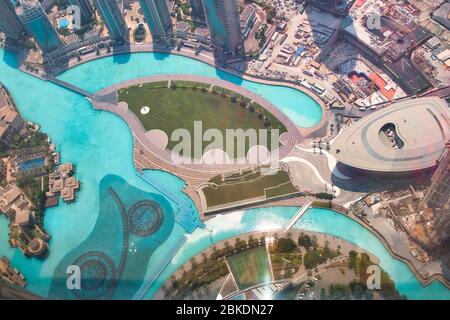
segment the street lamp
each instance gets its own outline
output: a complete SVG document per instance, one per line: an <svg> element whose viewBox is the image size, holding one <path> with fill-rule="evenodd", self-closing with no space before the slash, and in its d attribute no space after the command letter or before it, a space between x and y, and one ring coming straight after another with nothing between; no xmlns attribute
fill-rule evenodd
<svg viewBox="0 0 450 320"><path fill-rule="evenodd" d="M212 234L213 230L212 230L207 227L206 229L208 230L210 239L211 245L213 245L213 241Z"/></svg>

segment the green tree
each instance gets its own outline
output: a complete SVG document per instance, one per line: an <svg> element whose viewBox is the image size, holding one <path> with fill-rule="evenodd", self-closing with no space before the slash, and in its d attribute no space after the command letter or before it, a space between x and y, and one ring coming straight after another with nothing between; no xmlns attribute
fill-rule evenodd
<svg viewBox="0 0 450 320"><path fill-rule="evenodd" d="M312 244L311 239L308 235L306 235L303 233L301 233L298 239L298 245L305 248L307 251L310 248Z"/></svg>
<svg viewBox="0 0 450 320"><path fill-rule="evenodd" d="M286 238L280 238L277 243L277 248L279 252L284 253L292 252L297 247L294 241L290 239Z"/></svg>

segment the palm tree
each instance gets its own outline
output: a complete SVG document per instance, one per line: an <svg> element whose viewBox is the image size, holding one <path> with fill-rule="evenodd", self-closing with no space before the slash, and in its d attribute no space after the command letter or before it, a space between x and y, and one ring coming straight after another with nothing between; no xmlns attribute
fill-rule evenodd
<svg viewBox="0 0 450 320"><path fill-rule="evenodd" d="M264 114L261 108L258 108L258 118L263 119L264 118Z"/></svg>
<svg viewBox="0 0 450 320"><path fill-rule="evenodd" d="M252 247L254 245L255 241L255 240L251 234L248 239L248 243L249 247Z"/></svg>
<svg viewBox="0 0 450 320"><path fill-rule="evenodd" d="M193 256L190 260L191 265L191 269L194 269L197 265L196 258L194 257Z"/></svg>

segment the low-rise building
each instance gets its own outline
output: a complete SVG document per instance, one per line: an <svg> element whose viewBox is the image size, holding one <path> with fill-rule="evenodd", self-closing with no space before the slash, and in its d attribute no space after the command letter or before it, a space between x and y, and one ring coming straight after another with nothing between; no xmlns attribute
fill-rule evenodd
<svg viewBox="0 0 450 320"><path fill-rule="evenodd" d="M450 29L450 22L449 18L450 12L450 3L448 2L444 2L439 9L435 11L433 15L433 19L440 23L440 24L444 26L448 29Z"/></svg>
<svg viewBox="0 0 450 320"><path fill-rule="evenodd" d="M0 279L4 280L12 284L15 284L20 287L24 288L27 284L24 277L18 270L14 268L10 265L10 261L4 256L0 258Z"/></svg>
<svg viewBox="0 0 450 320"><path fill-rule="evenodd" d="M58 166L58 169L49 175L49 191L46 197L51 197L55 195L60 195L62 199L66 202L71 202L75 200L75 192L79 189L80 185L78 180L72 176L74 169L73 164L69 163L67 164L62 164Z"/></svg>
<svg viewBox="0 0 450 320"><path fill-rule="evenodd" d="M32 203L23 192L23 191L14 184L8 184L5 188L0 187L0 212L4 214L9 218L11 222L18 225L22 227L26 227L32 225L34 222L34 207Z"/></svg>
<svg viewBox="0 0 450 320"><path fill-rule="evenodd" d="M241 28L243 34L246 39L250 33L253 26L257 18L256 17L256 10L254 6L252 5L247 5L243 11L240 16L240 20Z"/></svg>
<svg viewBox="0 0 450 320"><path fill-rule="evenodd" d="M190 24L184 21L177 21L175 29L175 35L180 38L187 38L191 28Z"/></svg>
<svg viewBox="0 0 450 320"><path fill-rule="evenodd" d="M24 135L25 127L25 123L19 114L13 109L5 92L0 87L0 143L4 146L9 146L13 141L15 137Z"/></svg>
<svg viewBox="0 0 450 320"><path fill-rule="evenodd" d="M435 97L427 97L400 101L393 104L387 108L376 111L364 117L340 134L333 144L331 152L341 164L360 172L373 174L408 175L433 169L445 148L446 141L450 138L450 111L445 100Z"/></svg>
<svg viewBox="0 0 450 320"><path fill-rule="evenodd" d="M6 159L8 159L6 158L4 159L0 159L0 180L5 179L7 175L7 164L5 160Z"/></svg>

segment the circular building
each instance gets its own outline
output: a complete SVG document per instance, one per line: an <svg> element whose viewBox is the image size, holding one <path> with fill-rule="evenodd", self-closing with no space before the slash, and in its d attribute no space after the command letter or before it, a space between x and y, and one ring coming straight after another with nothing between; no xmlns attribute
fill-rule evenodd
<svg viewBox="0 0 450 320"><path fill-rule="evenodd" d="M373 113L363 118L344 131L338 136L333 144L331 151L338 161L347 166L360 171L375 173L407 173L416 172L434 167L450 138L450 109L445 101L436 97L413 99L396 103L388 107Z"/></svg>

